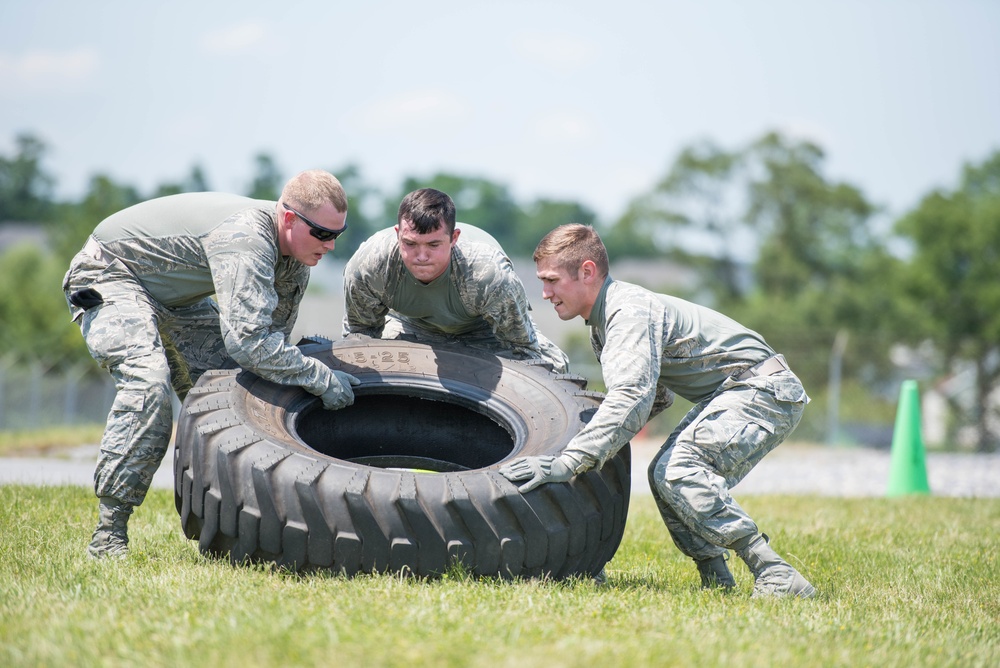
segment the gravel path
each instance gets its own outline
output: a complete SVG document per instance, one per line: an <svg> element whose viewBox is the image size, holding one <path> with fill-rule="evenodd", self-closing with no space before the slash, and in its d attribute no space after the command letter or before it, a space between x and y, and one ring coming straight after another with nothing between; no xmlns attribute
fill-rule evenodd
<svg viewBox="0 0 1000 668"><path fill-rule="evenodd" d="M759 494L809 494L844 497L879 497L885 495L890 465L890 452L857 448L834 448L786 443L767 456L733 491L735 496ZM928 453L926 457L929 484L933 495L953 497L1000 497L1000 453L988 455ZM49 455L0 458L0 484L73 485L91 487L98 446L83 446ZM660 442L638 441L633 443L633 494L649 494L646 469ZM154 488L173 489L172 470L173 452L172 447L153 480Z"/></svg>
<svg viewBox="0 0 1000 668"><path fill-rule="evenodd" d="M811 494L842 497L877 497L885 495L889 475L891 456L889 451L866 449L800 445L795 443L785 443L768 455L733 491L734 496L760 494ZM933 495L953 497L1000 497L1000 455L927 453L926 462L929 485ZM646 470L660 443L640 443L633 443L633 492L649 493Z"/></svg>

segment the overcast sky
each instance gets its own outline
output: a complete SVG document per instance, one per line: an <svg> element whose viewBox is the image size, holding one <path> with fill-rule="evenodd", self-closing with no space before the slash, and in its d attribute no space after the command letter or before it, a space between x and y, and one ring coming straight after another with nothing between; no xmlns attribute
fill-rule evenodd
<svg viewBox="0 0 1000 668"><path fill-rule="evenodd" d="M609 222L623 211L630 198L650 189L683 147L706 138L734 150L772 129L813 140L827 151L827 177L855 184L873 201L901 214L934 187L953 187L964 162L979 162L1000 148L1000 4L997 0L788 2L687 2L640 0L549 2L400 1L164 2L5 0L0 7L0 154L11 156L17 132L33 132L51 147L45 166L57 177L59 196L79 197L89 177L101 171L146 193L161 183L182 180L198 162L215 190L246 191L258 152L270 153L287 177L302 169L358 163L366 180L385 190L395 190L403 176L430 176L439 169L506 182L520 201L542 196L580 200Z"/></svg>

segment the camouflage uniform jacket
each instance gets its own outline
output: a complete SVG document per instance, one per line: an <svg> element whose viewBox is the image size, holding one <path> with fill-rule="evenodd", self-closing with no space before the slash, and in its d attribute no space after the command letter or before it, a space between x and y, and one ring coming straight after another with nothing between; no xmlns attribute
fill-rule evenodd
<svg viewBox="0 0 1000 668"><path fill-rule="evenodd" d="M151 298L167 309L189 306L214 294L219 313L221 332L227 352L239 366L277 383L300 386L316 396L326 391L333 377L329 367L303 355L289 340L309 277L309 267L292 258L280 255L275 208L277 203L221 193L188 193L149 200L119 212L99 223L85 249L78 254L65 278L66 288L95 287L100 291L100 282L122 277L136 281ZM81 313L74 307L74 320Z"/></svg>
<svg viewBox="0 0 1000 668"><path fill-rule="evenodd" d="M631 439L650 419L671 405L675 393L696 404L709 399L726 380L775 354L759 334L715 311L672 296L654 293L639 286L615 280L608 276L586 322L591 328L591 343L601 365L607 391L606 397L590 422L567 445L566 454L577 463L576 473L600 466Z"/></svg>
<svg viewBox="0 0 1000 668"><path fill-rule="evenodd" d="M380 231L364 242L344 268L345 307L344 334L359 333L379 339L389 314L422 329L458 335L488 328L501 346L524 357L539 358L542 352L534 325L529 314L529 304L523 285L514 270L510 260L499 247L487 242L471 241L465 237L484 238L485 232L464 224L462 236L452 251L450 264L444 275L425 286L415 279L403 263L395 230L391 228ZM443 280L449 287L430 303L425 300L418 306L412 298Z"/></svg>

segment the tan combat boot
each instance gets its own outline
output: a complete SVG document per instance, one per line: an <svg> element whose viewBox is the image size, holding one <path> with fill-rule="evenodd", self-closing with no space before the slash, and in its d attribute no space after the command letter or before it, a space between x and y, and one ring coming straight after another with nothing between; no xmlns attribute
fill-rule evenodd
<svg viewBox="0 0 1000 668"><path fill-rule="evenodd" d="M124 503L110 497L100 497L99 510L99 522L88 547L88 553L93 559L112 558L123 558L127 555L128 547L127 522L133 511L132 505Z"/></svg>
<svg viewBox="0 0 1000 668"><path fill-rule="evenodd" d="M701 579L701 586L704 589L721 588L729 589L735 587L735 581L726 563L728 556L728 551L718 556L703 560L695 560Z"/></svg>
<svg viewBox="0 0 1000 668"><path fill-rule="evenodd" d="M734 549L754 575L755 581L752 597L783 597L794 596L802 598L810 598L816 595L816 589L793 567L781 558L768 544L769 538L763 534L754 535L743 547Z"/></svg>

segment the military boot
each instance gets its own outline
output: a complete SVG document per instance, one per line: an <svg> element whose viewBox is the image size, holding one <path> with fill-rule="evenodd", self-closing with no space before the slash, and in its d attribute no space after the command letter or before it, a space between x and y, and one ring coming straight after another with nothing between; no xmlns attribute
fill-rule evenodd
<svg viewBox="0 0 1000 668"><path fill-rule="evenodd" d="M728 552L718 556L703 560L695 560L701 579L701 586L704 589L721 588L729 589L735 587L735 581L726 563L728 556Z"/></svg>
<svg viewBox="0 0 1000 668"><path fill-rule="evenodd" d="M810 598L816 595L816 589L793 567L781 558L768 544L769 538L764 534L757 534L742 546L735 549L740 558L745 562L756 579L752 597L783 597L794 596L802 598Z"/></svg>
<svg viewBox="0 0 1000 668"><path fill-rule="evenodd" d="M127 555L128 549L127 522L133 511L133 506L109 497L100 497L99 510L99 522L94 532L88 551L89 555L95 559L111 557L123 558Z"/></svg>

